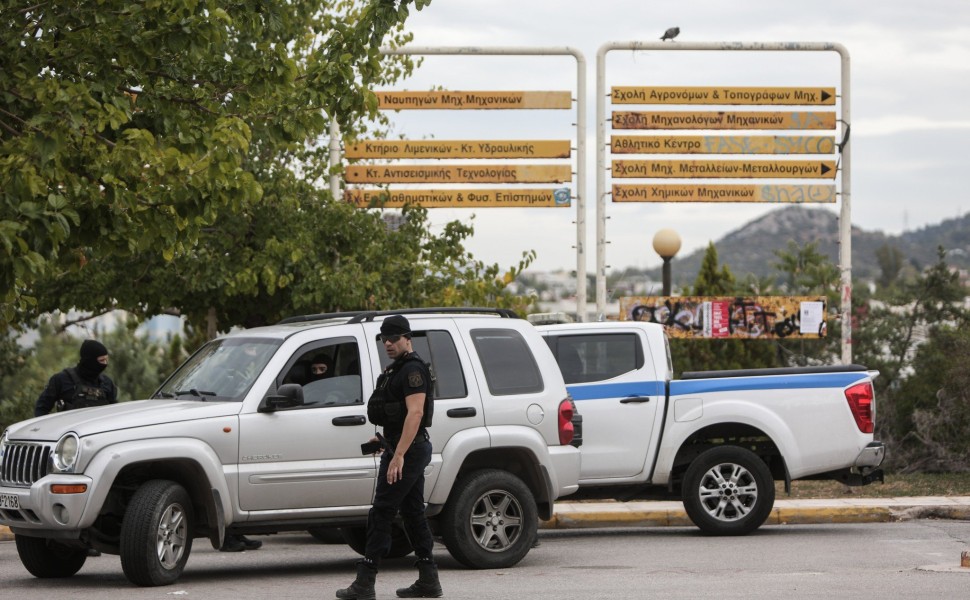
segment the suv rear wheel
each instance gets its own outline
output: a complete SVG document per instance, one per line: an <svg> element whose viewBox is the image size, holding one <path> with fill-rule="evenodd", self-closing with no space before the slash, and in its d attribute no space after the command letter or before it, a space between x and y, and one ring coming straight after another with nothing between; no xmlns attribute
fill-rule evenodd
<svg viewBox="0 0 970 600"><path fill-rule="evenodd" d="M479 569L507 568L517 564L529 551L537 535L538 517L535 499L530 489L517 477L506 471L488 469L472 472L457 482L440 520L442 538L452 556L467 567Z"/></svg>

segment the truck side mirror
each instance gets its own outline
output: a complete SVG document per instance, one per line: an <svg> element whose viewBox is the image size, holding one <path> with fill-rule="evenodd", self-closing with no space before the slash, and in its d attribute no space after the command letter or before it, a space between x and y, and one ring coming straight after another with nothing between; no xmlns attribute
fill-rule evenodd
<svg viewBox="0 0 970 600"><path fill-rule="evenodd" d="M260 404L258 408L258 412L274 412L281 409L291 408L297 406L302 406L304 402L302 385L291 383L282 385L277 389L276 394L266 396Z"/></svg>

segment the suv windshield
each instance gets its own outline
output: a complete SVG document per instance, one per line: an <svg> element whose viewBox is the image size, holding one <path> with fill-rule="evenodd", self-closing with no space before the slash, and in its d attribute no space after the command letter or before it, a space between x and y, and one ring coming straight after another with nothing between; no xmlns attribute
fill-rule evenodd
<svg viewBox="0 0 970 600"><path fill-rule="evenodd" d="M241 401L265 366L281 344L283 340L231 338L212 341L197 351L171 375L153 396L153 398L173 398L196 399L202 401L222 400Z"/></svg>

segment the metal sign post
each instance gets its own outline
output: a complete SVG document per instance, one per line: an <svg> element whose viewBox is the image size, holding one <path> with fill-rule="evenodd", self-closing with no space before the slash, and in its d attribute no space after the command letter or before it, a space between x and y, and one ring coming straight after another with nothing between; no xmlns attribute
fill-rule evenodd
<svg viewBox="0 0 970 600"><path fill-rule="evenodd" d="M576 210L576 276L577 320L586 321L586 260L585 253L586 231L586 114L587 110L586 95L586 59L579 50L568 47L406 47L404 48L381 48L382 54L403 55L449 55L472 56L573 56L577 62L576 83L576 127L577 131L576 184L575 190ZM546 107L548 103L554 103L558 101L554 95L550 97L538 95L528 101L536 103L535 107ZM443 92L440 96L425 101L437 103L439 108L450 101ZM499 198L487 198L485 205L497 206L502 204ZM408 94L401 94L402 101L409 101Z"/></svg>
<svg viewBox="0 0 970 600"><path fill-rule="evenodd" d="M768 112L678 112L642 113L617 111L610 120L606 114L607 95L606 80L606 55L613 50L648 51L725 51L836 52L841 56L841 106L842 140L837 144L825 137L802 137L809 146L801 149L792 144L790 153L832 153L836 146L840 154L841 182L840 242L841 338L842 362L848 365L852 360L851 286L851 193L849 132L850 116L849 54L841 44L826 42L661 42L613 42L602 45L597 52L596 120L596 293L597 313L603 315L606 309L606 197L611 191L605 186L608 166L615 177L711 177L713 168L733 170L712 176L737 178L771 176L782 168L803 169L790 177L835 178L835 164L829 161L791 162L781 165L771 161L749 161L743 166L726 162L715 164L703 161L677 161L690 172L673 172L673 167L663 161L620 161L610 166L607 162L607 124L619 118L621 129L781 129L802 130L835 128L834 114L823 112L772 113ZM835 90L831 88L723 87L663 87L616 87L615 104L671 104L835 106ZM835 202L835 189L833 185L633 185L613 185L614 201L668 202L677 201L782 202ZM700 150L690 150L701 136L626 136L616 154L659 153L653 148L656 144L677 146L681 153L700 154ZM756 136L720 136L722 147L729 147L735 142L755 142L759 148L766 147L767 141ZM789 141L779 138L772 143L787 145ZM720 153L707 149L703 153Z"/></svg>

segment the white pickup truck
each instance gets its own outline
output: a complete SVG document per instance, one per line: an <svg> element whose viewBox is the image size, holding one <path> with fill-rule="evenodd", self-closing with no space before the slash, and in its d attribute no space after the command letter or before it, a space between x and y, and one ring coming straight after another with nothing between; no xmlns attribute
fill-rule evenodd
<svg viewBox="0 0 970 600"><path fill-rule="evenodd" d="M36 577L70 577L82 567L90 549L119 555L127 579L143 587L171 584L181 575L195 539L206 538L218 549L227 533L251 534L339 527L350 547L363 552L365 526L376 483L378 458L360 452L376 428L367 422L365 404L378 373L390 362L378 337L383 313L365 312L301 316L272 326L235 332L204 345L161 386L152 399L58 413L17 423L0 435L0 523L12 529L22 564ZM472 568L507 568L519 562L533 546L539 518L550 519L555 499L576 491L581 464L576 416L554 358L533 326L508 311L483 309L417 309L408 311L415 351L432 364L437 377L432 438L434 453L426 474L425 494L432 528L458 562ZM333 376L314 381L309 364L325 357L333 367ZM390 555L400 557L412 551L402 530L396 533Z"/></svg>
<svg viewBox="0 0 970 600"><path fill-rule="evenodd" d="M872 380L878 374L858 365L686 373L674 381L668 341L661 325L638 321L541 325L537 327L553 351L584 424L579 498L656 498L679 494L691 519L705 534L742 536L760 527L771 513L775 496L775 480L784 481L788 492L793 479L835 479L849 485L864 485L882 479L883 443L873 440L875 409Z"/></svg>

